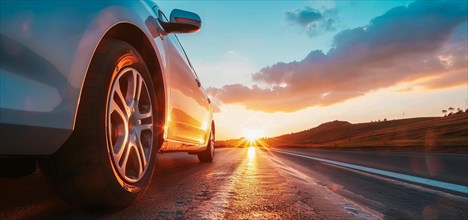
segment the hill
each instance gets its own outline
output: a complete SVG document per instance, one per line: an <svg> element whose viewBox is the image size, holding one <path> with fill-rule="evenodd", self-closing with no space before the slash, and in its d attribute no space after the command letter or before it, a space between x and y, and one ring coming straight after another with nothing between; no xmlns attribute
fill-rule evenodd
<svg viewBox="0 0 468 220"><path fill-rule="evenodd" d="M303 131L260 140L261 144L273 147L337 147L341 148L358 147L422 147L426 149L451 147L460 148L468 148L468 113L460 113L444 117L430 117L414 118L386 121L354 124L344 121L334 121L325 123L313 128ZM241 139L216 142L220 146L241 146L245 141Z"/></svg>

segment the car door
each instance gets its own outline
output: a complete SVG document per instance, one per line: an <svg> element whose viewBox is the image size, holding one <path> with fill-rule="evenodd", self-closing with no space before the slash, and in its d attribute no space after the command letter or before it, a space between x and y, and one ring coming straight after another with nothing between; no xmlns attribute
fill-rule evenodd
<svg viewBox="0 0 468 220"><path fill-rule="evenodd" d="M205 144L209 130L211 126L211 113L209 101L201 86L200 82L183 48L175 34L169 34L165 36L166 46L166 52L168 56L170 85L169 112L167 122L166 138L172 140L197 144ZM161 11L159 16L167 20Z"/></svg>

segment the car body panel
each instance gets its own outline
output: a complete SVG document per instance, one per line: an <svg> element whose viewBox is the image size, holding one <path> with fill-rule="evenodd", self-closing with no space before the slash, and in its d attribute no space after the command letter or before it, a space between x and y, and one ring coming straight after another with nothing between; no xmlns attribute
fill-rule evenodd
<svg viewBox="0 0 468 220"><path fill-rule="evenodd" d="M114 27L124 23L137 27L149 40L156 54L161 71L164 87L166 113L170 112L171 106L178 100L171 100L170 85L177 85L169 80L174 73L170 72L169 57L174 55L166 52L172 49L167 37L161 35L161 28L157 21L157 16L152 9L158 5L152 1L7 1L0 1L0 29L2 58L0 72L0 126L1 136L0 155L51 155L62 145L73 131L82 88L90 62L97 47L106 33ZM201 145L198 136L181 142L165 139L162 152L170 145L170 150L201 150ZM201 120L211 122L212 116L210 105L205 103L205 113L196 112L195 116L205 115ZM194 105L182 105L183 111L189 111ZM168 128L172 125L165 120L160 129ZM199 119L188 123L194 127L199 126ZM34 141L42 134L47 135L40 141ZM203 142L207 143L207 136ZM20 142L17 138L24 138Z"/></svg>
<svg viewBox="0 0 468 220"><path fill-rule="evenodd" d="M191 66L179 42L175 35L172 34L167 37L171 40L166 42L168 44L168 53L170 53L170 62L171 80L170 91L171 99L167 125L168 125L167 138L173 140L190 142L194 142L200 144L205 144L206 137L210 120L209 115L209 106L206 96L199 87L197 81L198 79Z"/></svg>

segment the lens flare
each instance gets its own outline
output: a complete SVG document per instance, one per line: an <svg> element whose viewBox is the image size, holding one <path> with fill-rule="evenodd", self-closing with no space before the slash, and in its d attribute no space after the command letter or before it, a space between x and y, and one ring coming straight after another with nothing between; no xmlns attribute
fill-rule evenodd
<svg viewBox="0 0 468 220"><path fill-rule="evenodd" d="M265 136L265 132L263 130L259 129L244 129L244 135L247 140L252 142L255 141L260 138L264 136Z"/></svg>

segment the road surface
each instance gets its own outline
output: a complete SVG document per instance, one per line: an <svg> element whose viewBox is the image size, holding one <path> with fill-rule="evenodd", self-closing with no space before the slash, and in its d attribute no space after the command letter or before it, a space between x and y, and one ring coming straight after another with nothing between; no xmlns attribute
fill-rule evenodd
<svg viewBox="0 0 468 220"><path fill-rule="evenodd" d="M466 187L467 173L462 166L467 160L466 155L433 154L424 156L411 153L320 151L303 149L271 150L253 148L217 149L215 162L208 164L199 163L197 158L183 153L159 155L156 172L150 187L143 198L130 207L119 210L85 210L70 205L62 201L49 186L39 171L32 176L16 179L0 179L0 219L29 219L33 218L82 219L94 218L117 219L294 219L468 219L468 194L438 187L416 183L410 180L398 179L374 173L370 173L330 162L335 161L399 173L408 176L416 176L461 187ZM324 162L316 158L330 160Z"/></svg>

